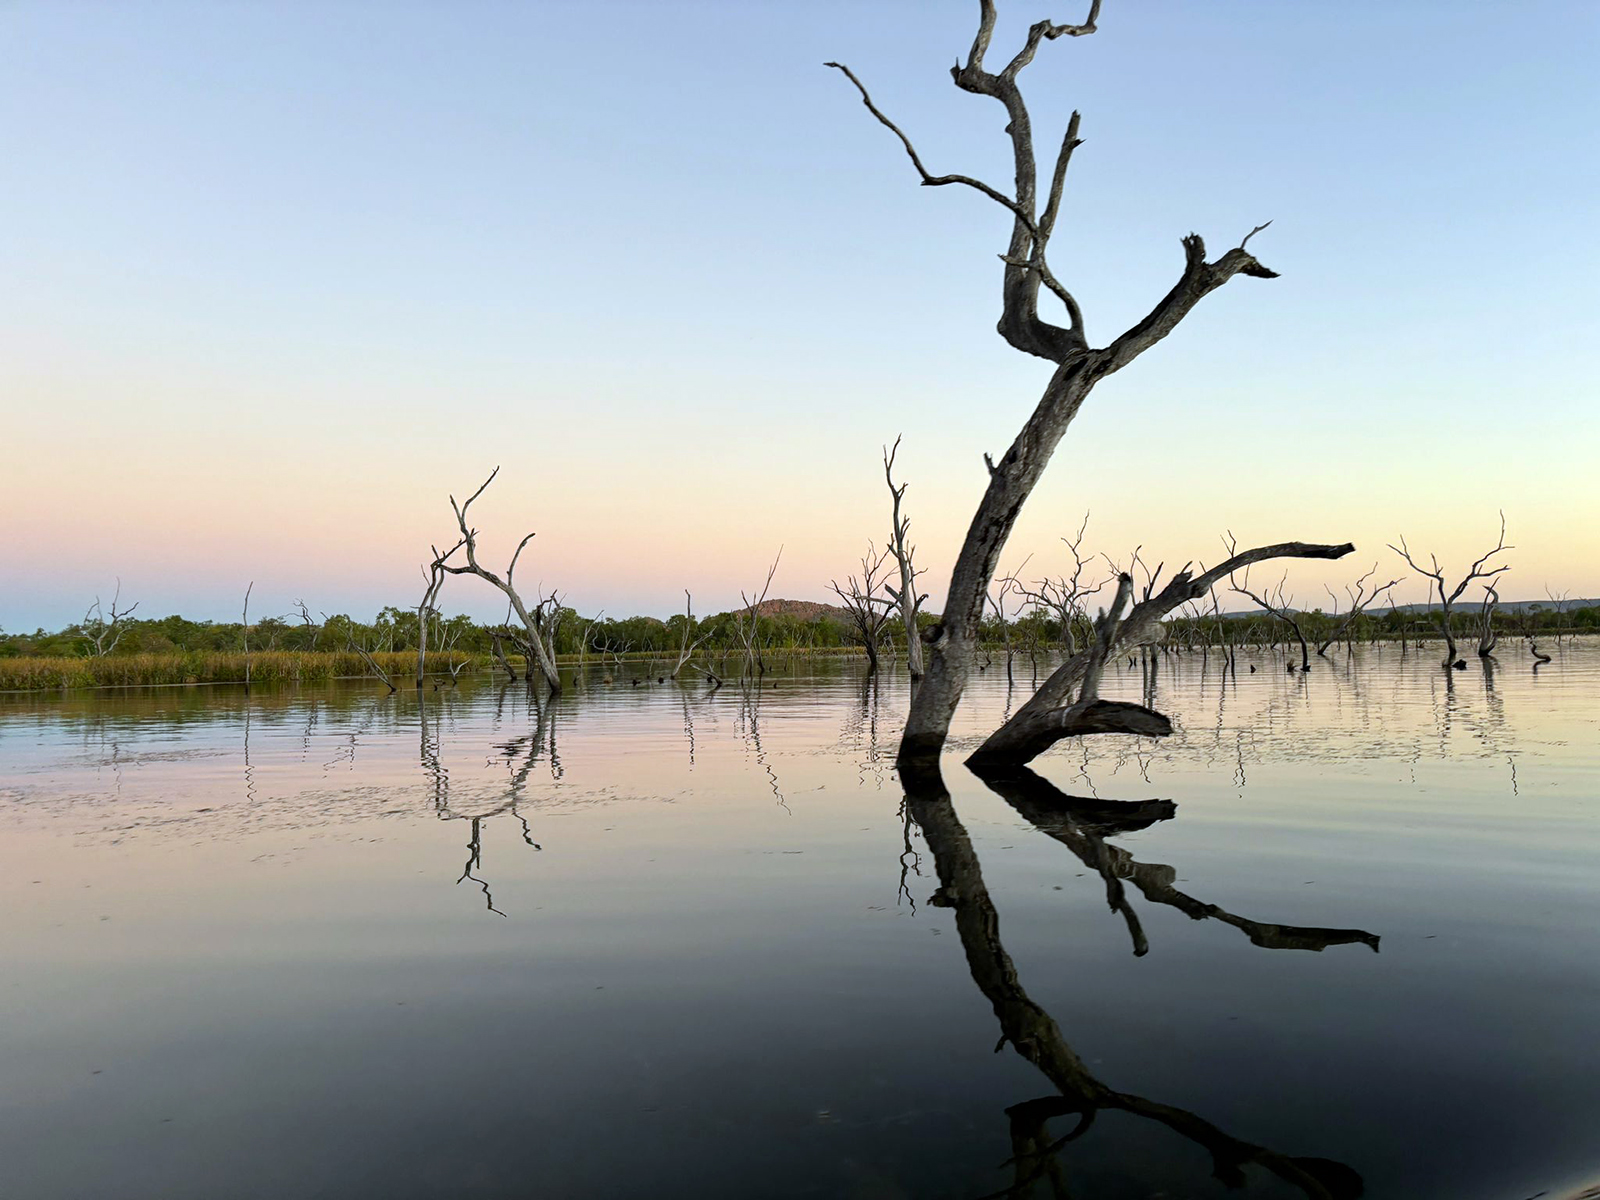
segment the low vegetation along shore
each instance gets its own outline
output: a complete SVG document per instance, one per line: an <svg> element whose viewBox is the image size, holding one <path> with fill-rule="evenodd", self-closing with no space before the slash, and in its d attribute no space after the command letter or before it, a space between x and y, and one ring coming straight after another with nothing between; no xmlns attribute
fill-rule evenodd
<svg viewBox="0 0 1600 1200"><path fill-rule="evenodd" d="M273 617L250 625L191 621L180 617L128 622L111 631L80 623L54 633L0 635L0 691L36 691L98 687L310 682L387 675L398 684L416 678L419 628L416 612L390 608L368 623L341 617L293 624ZM1368 642L1416 643L1439 638L1437 612L1396 609L1347 619L1318 612L1284 614L1189 614L1166 621L1159 645L1165 653L1201 652L1211 648L1299 651L1296 624L1313 652ZM583 618L574 613L561 623L556 659L562 667L626 674L671 671L683 645L685 617ZM777 599L759 618L761 648L775 659L820 655L862 655L858 630L833 606ZM1090 632L1088 615L1061 617L1037 610L1017 617L987 621L982 642L985 664L1011 658L1037 664L1084 641ZM1518 654L1568 635L1600 632L1600 606L1531 606L1493 614L1502 654ZM433 623L425 663L429 677L453 678L463 672L497 670L491 630L460 617ZM695 621L688 634L698 646L694 661L722 674L744 650L727 614ZM1460 614L1452 624L1463 639L1479 633L1477 614ZM902 633L896 621L880 630L885 650L896 646ZM527 667L521 655L511 654L510 663L521 674ZM918 614L929 625L936 615Z"/></svg>

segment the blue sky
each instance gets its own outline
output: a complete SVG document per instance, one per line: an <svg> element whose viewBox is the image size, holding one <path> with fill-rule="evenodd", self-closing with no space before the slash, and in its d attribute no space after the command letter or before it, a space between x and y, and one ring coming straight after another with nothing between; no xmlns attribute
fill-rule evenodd
<svg viewBox="0 0 1600 1200"><path fill-rule="evenodd" d="M909 163L824 59L847 61L913 137L929 166L1007 183L1000 107L954 89L947 68L971 41L976 5L964 3L588 3L575 4L7 4L0 7L0 152L6 165L0 207L0 390L12 467L0 481L0 624L10 630L70 621L116 578L151 611L227 616L251 579L268 611L299 595L330 611L414 601L416 563L451 531L447 501L503 465L481 519L490 551L539 529L526 570L588 610L669 612L689 586L706 612L728 606L784 544L778 593L815 599L888 524L877 447L902 432L911 514L936 598L983 483L981 452L1001 452L1036 399L1047 371L994 336L1005 214L976 194L916 187ZM1234 281L1170 338L1096 392L1066 440L1003 561L1057 569L1055 539L1091 508L1090 544L1117 557L1141 542L1159 559L1215 558L1216 538L1356 540L1361 570L1400 532L1452 562L1480 553L1505 507L1517 567L1502 594L1600 593L1595 204L1599 7L1587 3L1334 5L1106 0L1097 35L1047 45L1023 78L1045 154L1076 106L1084 133L1051 262L1080 296L1094 341L1108 341L1171 287L1191 228L1218 252L1270 217L1252 248L1283 278ZM998 53L1037 15L1078 19L1058 4L1003 3ZM1308 599L1354 572L1353 560L1291 573ZM459 580L445 604L491 615L492 597Z"/></svg>

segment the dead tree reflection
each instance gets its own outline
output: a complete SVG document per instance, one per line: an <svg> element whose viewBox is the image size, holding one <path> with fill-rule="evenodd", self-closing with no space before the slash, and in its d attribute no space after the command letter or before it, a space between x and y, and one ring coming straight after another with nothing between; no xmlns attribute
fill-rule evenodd
<svg viewBox="0 0 1600 1200"><path fill-rule="evenodd" d="M1214 919L1242 931L1253 944L1264 948L1321 951L1332 945L1362 944L1378 952L1380 937L1362 930L1276 924L1247 919L1176 889L1176 869L1165 864L1137 862L1127 850L1107 843L1107 838L1144 829L1176 816L1176 805L1168 800L1122 802L1069 796L1028 768L1016 768L1002 775L980 775L984 783L1037 829L1063 844L1105 880L1108 906L1125 918L1137 957L1147 954L1149 947L1136 914L1127 901L1124 883L1131 882L1148 901L1173 907L1194 920Z"/></svg>
<svg viewBox="0 0 1600 1200"><path fill-rule="evenodd" d="M526 692L534 726L533 730L496 747L509 772L508 788L498 801L474 811L460 812L453 807L449 772L441 756L439 730L442 711L430 716L427 693L418 691L419 761L430 783L435 814L439 820L464 820L470 823L467 860L456 884L471 880L483 893L488 911L507 916L494 904L489 882L477 872L482 870L482 823L507 814L518 822L522 842L537 852L543 847L533 839L531 827L520 809L527 783L541 760L549 765L552 779L560 780L562 770L556 748L555 715L557 700L550 696L541 703L536 692ZM510 685L503 686L497 699L497 713L502 710Z"/></svg>
<svg viewBox="0 0 1600 1200"><path fill-rule="evenodd" d="M908 808L932 854L940 885L933 902L951 910L973 980L990 1003L1001 1028L1001 1045L1008 1043L1050 1081L1060 1094L1010 1107L1014 1181L994 1196L1028 1196L1041 1178L1048 1178L1054 1196L1067 1196L1066 1179L1057 1155L1068 1143L1086 1133L1100 1111L1120 1111L1161 1124L1208 1151L1215 1178L1232 1187L1247 1182L1246 1167L1260 1166L1299 1190L1309 1200L1352 1200L1363 1193L1362 1179L1352 1168L1327 1159L1290 1156L1235 1138L1192 1112L1114 1089L1092 1074L1066 1041L1056 1021L1024 991L1013 963L1001 942L997 910L987 891L978 858L937 772L904 771ZM1079 1124L1064 1137L1051 1139L1046 1123L1062 1115L1077 1115Z"/></svg>

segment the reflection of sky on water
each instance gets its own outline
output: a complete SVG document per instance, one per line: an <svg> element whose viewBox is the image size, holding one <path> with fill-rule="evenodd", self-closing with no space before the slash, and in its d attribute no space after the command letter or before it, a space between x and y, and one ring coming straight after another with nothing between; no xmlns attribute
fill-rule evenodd
<svg viewBox="0 0 1600 1200"><path fill-rule="evenodd" d="M388 699L366 684L295 692L206 690L0 698L0 894L5 898L1 1174L6 1196L295 1195L314 1177L332 1195L683 1194L983 1196L1011 1182L1012 1107L1038 1098L1045 1081L1014 1054L994 1055L995 1019L964 965L928 843L907 815L891 758L906 685L823 666L815 679L781 675L758 695L694 685L593 686L541 705L487 683ZM1167 743L1064 745L1034 765L1062 793L1107 802L1175 801L1144 825L1059 827L950 762L945 777L1018 975L1098 1081L1184 1111L1273 1154L1349 1163L1374 1196L1523 1197L1583 1176L1600 1107L1593 1015L1600 1000L1596 713L1600 648L1577 645L1536 674L1507 648L1492 678L1389 647L1317 663L1308 680L1273 665L1221 681L1215 660L1164 658L1153 686L1180 729ZM1206 1153L1126 1112L1106 1111L1059 1158L1076 1195L1212 1194ZM974 744L1009 703L1002 673L990 668L959 717L957 750ZM1124 662L1105 693L1136 698L1149 676ZM1379 955L1342 935L1380 936Z"/></svg>

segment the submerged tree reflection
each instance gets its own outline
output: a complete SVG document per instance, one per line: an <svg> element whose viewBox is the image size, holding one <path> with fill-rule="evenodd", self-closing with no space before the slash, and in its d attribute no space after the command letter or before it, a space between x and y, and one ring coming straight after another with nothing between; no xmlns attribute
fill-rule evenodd
<svg viewBox="0 0 1600 1200"><path fill-rule="evenodd" d="M1099 1111L1120 1111L1158 1123L1205 1149L1211 1156L1214 1177L1228 1186L1243 1186L1246 1166L1257 1165L1287 1182L1311 1200L1346 1200L1363 1194L1363 1181L1352 1168L1328 1159L1288 1156L1234 1137L1189 1111L1114 1089L1093 1075L1066 1041L1056 1021L1026 993L1000 937L998 913L986 887L978 857L938 772L905 771L908 814L920 829L931 855L940 885L932 902L952 910L971 976L990 1003L1001 1028L1001 1046L1008 1043L1047 1078L1060 1094L1025 1102L1007 1109L1014 1151L1012 1183L994 1196L1029 1196L1044 1180L1055 1198L1069 1196L1059 1151L1088 1131ZM1103 838L1116 831L1143 827L1174 815L1169 802L1123 805L1066 798L1037 776L1019 779L1014 772L1002 791L995 780L986 780L1031 821L1081 854L1107 864L1108 897L1129 922L1138 948L1142 937L1119 889L1122 876ZM1265 938L1256 944L1318 949L1342 938L1376 946L1377 938L1354 930L1319 930L1245 923ZM1051 1137L1047 1122L1064 1115L1077 1115L1077 1125L1063 1136ZM1048 788L1065 812L1047 817L1038 807L1047 801ZM1201 916L1230 917L1212 905ZM1161 900L1185 908L1174 897Z"/></svg>

